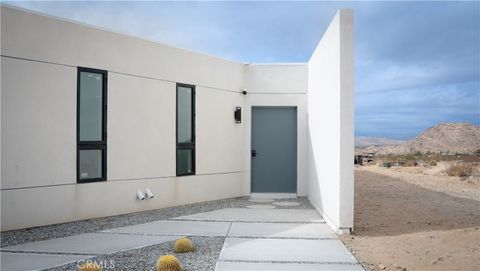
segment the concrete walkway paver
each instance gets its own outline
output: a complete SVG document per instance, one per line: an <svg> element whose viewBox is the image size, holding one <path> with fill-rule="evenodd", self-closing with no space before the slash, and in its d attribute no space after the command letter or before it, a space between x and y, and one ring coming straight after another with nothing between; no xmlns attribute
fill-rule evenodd
<svg viewBox="0 0 480 271"><path fill-rule="evenodd" d="M272 205L265 205L257 204L255 205L250 205L246 206L246 208L257 209L275 209L276 207Z"/></svg>
<svg viewBox="0 0 480 271"><path fill-rule="evenodd" d="M83 254L89 254L93 255L114 253L120 251L129 250L174 240L178 238L174 236L155 236L133 235L98 233L86 233L67 237L51 239L12 246L2 248L3 251L14 251L37 252L60 253Z"/></svg>
<svg viewBox="0 0 480 271"><path fill-rule="evenodd" d="M286 222L284 223L293 222L324 222L320 215L313 209L260 209L238 208L226 208L223 209L197 214L172 218L178 220L214 221L223 221L246 222Z"/></svg>
<svg viewBox="0 0 480 271"><path fill-rule="evenodd" d="M277 202L273 202L272 204L274 205L287 207L292 206L298 206L301 204L297 202L285 201L279 201Z"/></svg>
<svg viewBox="0 0 480 271"><path fill-rule="evenodd" d="M326 270L363 271L363 268L330 228L325 223L314 209L275 209L271 210L253 209L223 209L216 211L182 217L180 219L224 221L232 221L232 225L225 241L216 266L215 271L271 271L282 270L301 271Z"/></svg>
<svg viewBox="0 0 480 271"><path fill-rule="evenodd" d="M2 270L37 270L65 264L104 254L111 254L119 251L130 250L175 240L180 236L225 236L226 238L215 271L280 270L305 271L320 270L362 271L362 267L314 209L271 209L227 208L224 209L141 224L111 229L95 233L89 233L5 247L1 249Z"/></svg>
<svg viewBox="0 0 480 271"><path fill-rule="evenodd" d="M288 238L311 239L329 238L333 239L337 238L336 234L331 230L329 226L324 223L253 223L233 222L228 235L230 237L252 237L275 238Z"/></svg>
<svg viewBox="0 0 480 271"><path fill-rule="evenodd" d="M84 260L95 256L79 255L40 254L24 253L18 253L0 252L1 266L1 270L10 271L40 270L70 263Z"/></svg>
<svg viewBox="0 0 480 271"><path fill-rule="evenodd" d="M316 240L294 239L266 239L244 238L229 238L225 240L224 247L220 254L219 260L234 261L249 261L272 262L300 262L323 263L358 263L341 241L337 240Z"/></svg>
<svg viewBox="0 0 480 271"><path fill-rule="evenodd" d="M258 203L270 203L274 201L274 199L268 199L256 198L252 198L247 201Z"/></svg>
<svg viewBox="0 0 480 271"><path fill-rule="evenodd" d="M231 223L227 222L217 222L195 221L156 221L148 223L111 229L103 231L101 232L110 233L141 234L158 235L187 236L226 236Z"/></svg>
<svg viewBox="0 0 480 271"><path fill-rule="evenodd" d="M216 271L278 271L363 271L364 269L358 264L320 264L298 263L274 263L232 262L218 262L216 266Z"/></svg>

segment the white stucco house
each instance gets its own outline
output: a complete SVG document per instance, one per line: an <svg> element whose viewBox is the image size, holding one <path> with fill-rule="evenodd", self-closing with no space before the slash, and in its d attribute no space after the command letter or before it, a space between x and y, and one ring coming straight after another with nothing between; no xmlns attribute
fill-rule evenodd
<svg viewBox="0 0 480 271"><path fill-rule="evenodd" d="M306 196L333 229L346 234L353 228L354 79L353 50L353 14L351 10L339 10L307 63L252 64L238 63L96 28L61 19L3 6L1 10L1 231L128 213L206 201L244 196Z"/></svg>

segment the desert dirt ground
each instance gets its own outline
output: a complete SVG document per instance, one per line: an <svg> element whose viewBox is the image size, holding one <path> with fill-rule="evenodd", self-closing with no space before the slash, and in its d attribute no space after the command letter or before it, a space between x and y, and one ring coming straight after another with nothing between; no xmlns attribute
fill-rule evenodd
<svg viewBox="0 0 480 271"><path fill-rule="evenodd" d="M386 169L375 166L363 166L355 170L355 227L353 235L341 237L343 242L354 252L357 258L368 270L480 270L480 184L476 178L467 180L456 177L440 176L436 171L426 172L419 168Z"/></svg>

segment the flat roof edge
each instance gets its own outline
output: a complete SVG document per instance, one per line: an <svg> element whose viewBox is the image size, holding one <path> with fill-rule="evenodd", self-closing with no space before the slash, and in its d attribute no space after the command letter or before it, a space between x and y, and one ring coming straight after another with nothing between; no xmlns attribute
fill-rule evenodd
<svg viewBox="0 0 480 271"><path fill-rule="evenodd" d="M277 63L273 62L271 63L243 63L247 66L304 66L308 65L308 62L290 62L292 63L286 62L281 62Z"/></svg>
<svg viewBox="0 0 480 271"><path fill-rule="evenodd" d="M66 18L48 14L41 12L20 7L1 2L0 3L0 8L6 8L27 13L60 21L73 24L78 25L96 30L102 31L119 35L143 41L176 49L185 51L191 53L213 58L240 65L245 64L241 61L236 61L217 56L195 51L166 43L160 42L155 41L140 37L131 35L121 31L117 31L99 26Z"/></svg>
<svg viewBox="0 0 480 271"><path fill-rule="evenodd" d="M243 65L248 66L304 66L308 65L308 61L306 62L274 62L270 63L266 62L252 63L240 61L237 61L217 56L202 52L198 52L193 50L177 46L162 42L151 40L137 36L132 35L121 31L118 31L87 23L66 18L48 14L38 11L32 10L2 2L0 2L0 8L5 8L23 12L43 17L77 25L97 30L115 34L151 43L172 48L185 51L191 53L213 58L235 64Z"/></svg>

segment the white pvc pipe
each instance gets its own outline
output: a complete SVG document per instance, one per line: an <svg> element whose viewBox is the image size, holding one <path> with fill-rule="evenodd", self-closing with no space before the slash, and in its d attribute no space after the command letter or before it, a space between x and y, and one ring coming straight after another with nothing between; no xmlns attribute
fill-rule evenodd
<svg viewBox="0 0 480 271"><path fill-rule="evenodd" d="M137 198L140 200L144 200L145 198L145 196L141 190L137 190L137 191L136 195L137 193Z"/></svg>
<svg viewBox="0 0 480 271"><path fill-rule="evenodd" d="M146 190L146 196L150 199L154 198L154 195L148 187Z"/></svg>

